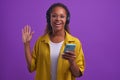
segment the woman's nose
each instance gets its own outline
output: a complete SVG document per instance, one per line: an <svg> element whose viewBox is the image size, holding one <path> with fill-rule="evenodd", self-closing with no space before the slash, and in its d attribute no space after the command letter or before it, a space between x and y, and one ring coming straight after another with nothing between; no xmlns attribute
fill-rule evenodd
<svg viewBox="0 0 120 80"><path fill-rule="evenodd" d="M57 15L56 20L60 20L60 17L58 16Z"/></svg>

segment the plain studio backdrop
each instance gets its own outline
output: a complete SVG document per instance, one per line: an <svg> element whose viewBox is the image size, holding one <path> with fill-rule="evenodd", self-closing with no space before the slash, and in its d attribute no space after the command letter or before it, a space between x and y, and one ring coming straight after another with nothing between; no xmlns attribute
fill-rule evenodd
<svg viewBox="0 0 120 80"><path fill-rule="evenodd" d="M35 73L30 73L28 72L24 53L24 49L22 41L21 29L27 24L31 25L32 29L35 33L34 32L33 38L31 42L31 48L33 48L35 42L38 38L39 36L43 35L46 24L46 11L49 7L52 4L56 2L61 2L65 4L69 9L71 14L70 27L71 33L75 36L79 38L81 40L84 52L86 64L86 67L84 75L80 78L77 78L77 80L120 80L120 27L120 0L0 0L0 80L33 80L35 75Z"/></svg>

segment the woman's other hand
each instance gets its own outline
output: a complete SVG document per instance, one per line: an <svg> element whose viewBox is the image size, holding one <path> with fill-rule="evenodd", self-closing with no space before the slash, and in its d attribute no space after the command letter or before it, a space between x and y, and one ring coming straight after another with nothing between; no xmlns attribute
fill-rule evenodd
<svg viewBox="0 0 120 80"><path fill-rule="evenodd" d="M32 36L34 32L31 31L31 27L28 25L26 25L22 30L22 37L23 43L26 43L31 41L32 37Z"/></svg>

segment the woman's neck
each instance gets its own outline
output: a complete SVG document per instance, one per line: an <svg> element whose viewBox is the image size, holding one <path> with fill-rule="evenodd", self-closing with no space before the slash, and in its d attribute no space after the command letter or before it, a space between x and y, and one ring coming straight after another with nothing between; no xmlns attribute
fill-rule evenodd
<svg viewBox="0 0 120 80"><path fill-rule="evenodd" d="M54 31L51 35L51 36L56 37L57 36L58 37L63 36L64 38L65 34L65 31L64 30L62 31Z"/></svg>
<svg viewBox="0 0 120 80"><path fill-rule="evenodd" d="M65 31L55 31L57 32L53 32L50 36L50 40L53 42L57 43L63 41L65 37Z"/></svg>

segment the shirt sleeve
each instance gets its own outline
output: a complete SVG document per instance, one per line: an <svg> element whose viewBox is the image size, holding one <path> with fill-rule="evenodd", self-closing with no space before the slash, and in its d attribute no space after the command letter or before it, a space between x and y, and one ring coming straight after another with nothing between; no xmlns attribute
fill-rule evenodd
<svg viewBox="0 0 120 80"><path fill-rule="evenodd" d="M76 62L79 67L79 68L83 75L85 69L85 65L84 54L82 49L82 45L81 45L80 41L78 41L77 46L77 51L76 58Z"/></svg>
<svg viewBox="0 0 120 80"><path fill-rule="evenodd" d="M38 41L37 41L34 46L32 53L32 59L31 64L29 69L31 73L32 72L36 69L37 58L38 54L38 52L39 45Z"/></svg>

